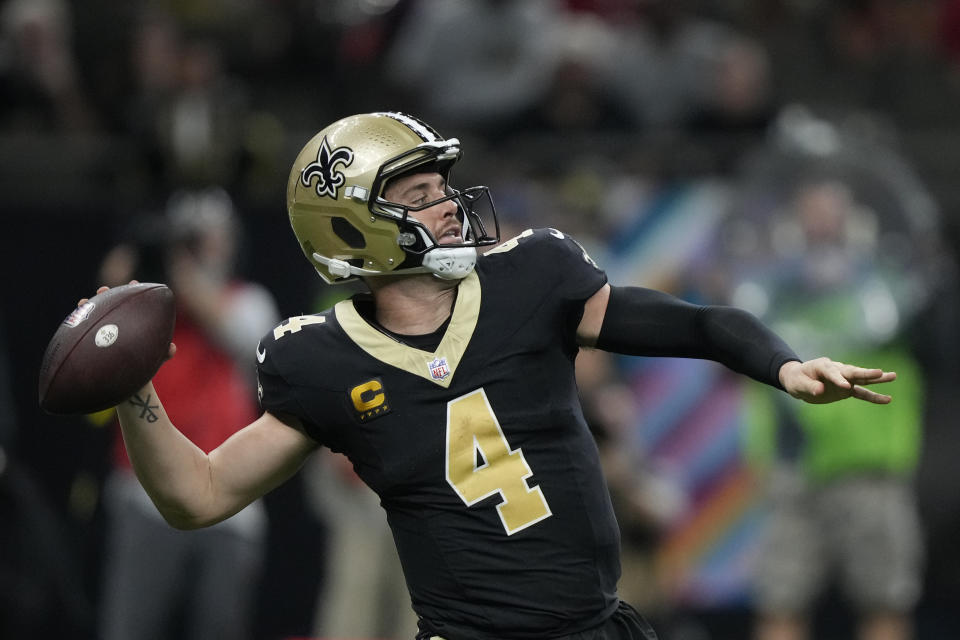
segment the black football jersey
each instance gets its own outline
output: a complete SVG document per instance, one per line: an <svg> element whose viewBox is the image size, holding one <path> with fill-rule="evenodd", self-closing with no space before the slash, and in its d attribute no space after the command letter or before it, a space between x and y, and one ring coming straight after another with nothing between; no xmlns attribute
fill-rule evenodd
<svg viewBox="0 0 960 640"><path fill-rule="evenodd" d="M607 279L577 242L554 229L527 231L480 257L475 271L461 281L450 321L436 350L430 353L407 345L378 330L359 314L353 299L320 314L290 318L262 339L258 352L261 404L266 411L297 416L312 439L349 458L359 476L378 494L387 513L415 610L430 630L448 638L528 639L560 636L600 624L617 606L619 534L595 445L580 408L575 380L576 332L585 302Z"/></svg>

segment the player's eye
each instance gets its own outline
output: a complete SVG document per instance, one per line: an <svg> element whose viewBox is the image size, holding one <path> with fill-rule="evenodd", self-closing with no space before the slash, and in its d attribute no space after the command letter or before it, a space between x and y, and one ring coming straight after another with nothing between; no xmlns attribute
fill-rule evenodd
<svg viewBox="0 0 960 640"><path fill-rule="evenodd" d="M420 206L431 203L435 198L432 197L430 192L427 190L423 190L412 195L412 204L416 206Z"/></svg>

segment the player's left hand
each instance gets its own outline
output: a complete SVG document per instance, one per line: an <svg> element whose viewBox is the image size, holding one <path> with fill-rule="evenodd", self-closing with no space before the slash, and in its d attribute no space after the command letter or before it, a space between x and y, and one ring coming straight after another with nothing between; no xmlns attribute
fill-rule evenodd
<svg viewBox="0 0 960 640"><path fill-rule="evenodd" d="M888 382L896 380L896 373L874 368L866 368L834 361L824 357L803 362L791 361L782 366L779 373L780 381L784 388L791 396L812 404L826 404L851 397L877 404L888 404L891 400L890 396L866 389L866 385Z"/></svg>

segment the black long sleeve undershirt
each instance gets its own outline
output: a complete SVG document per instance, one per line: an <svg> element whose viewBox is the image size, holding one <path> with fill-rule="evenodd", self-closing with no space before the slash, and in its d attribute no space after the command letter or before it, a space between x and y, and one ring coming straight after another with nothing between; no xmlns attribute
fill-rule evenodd
<svg viewBox="0 0 960 640"><path fill-rule="evenodd" d="M599 349L629 355L694 358L716 361L737 372L782 390L778 375L781 366L788 361L800 359L786 343L750 313L734 307L696 305L659 291L638 287L611 287L610 297L596 345Z"/></svg>

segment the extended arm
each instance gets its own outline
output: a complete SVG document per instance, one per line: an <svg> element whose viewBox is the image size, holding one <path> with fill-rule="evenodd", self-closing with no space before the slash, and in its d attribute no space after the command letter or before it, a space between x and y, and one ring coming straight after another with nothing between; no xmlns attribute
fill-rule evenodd
<svg viewBox="0 0 960 640"><path fill-rule="evenodd" d="M778 375L781 366L791 360L800 360L790 347L748 312L732 307L694 305L662 292L638 287L611 287L602 322L594 346L603 350L632 355L698 358L720 362L733 370L777 387L781 385Z"/></svg>
<svg viewBox="0 0 960 640"><path fill-rule="evenodd" d="M176 429L166 414L153 386L150 382L138 393L117 407L127 452L138 478L165 519L175 528L190 529L212 525L235 514L251 502L276 487L295 473L314 449L316 443L269 412L233 435L207 455ZM209 420L219 419L214 413Z"/></svg>
<svg viewBox="0 0 960 640"><path fill-rule="evenodd" d="M890 402L889 396L869 391L862 386L896 379L895 373L849 365L822 358L802 362L788 345L750 313L731 307L693 305L662 292L636 287L612 287L606 285L587 301L578 331L580 345L632 355L702 358L717 361L736 371L786 391L795 397L811 403L823 403L853 397L877 403Z"/></svg>

